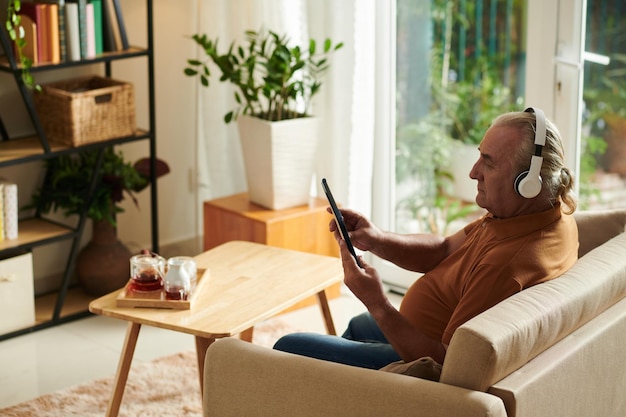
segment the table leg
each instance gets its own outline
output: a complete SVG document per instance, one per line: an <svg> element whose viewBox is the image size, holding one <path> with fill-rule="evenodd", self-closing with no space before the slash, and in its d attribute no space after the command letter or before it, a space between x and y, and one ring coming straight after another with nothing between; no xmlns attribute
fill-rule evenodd
<svg viewBox="0 0 626 417"><path fill-rule="evenodd" d="M320 306L325 323L328 334L332 335L336 335L336 332L334 324L328 303L328 299L325 290L323 290L317 293L319 305Z"/></svg>
<svg viewBox="0 0 626 417"><path fill-rule="evenodd" d="M124 345L121 354L115 379L114 391L109 403L106 415L108 417L115 417L118 415L132 360L141 324L132 322L129 322L126 333Z"/></svg>
<svg viewBox="0 0 626 417"><path fill-rule="evenodd" d="M250 328L242 332L241 331L240 338L241 340L249 342L252 342L253 338L253 335L254 327L250 327Z"/></svg>
<svg viewBox="0 0 626 417"><path fill-rule="evenodd" d="M214 338L204 338L199 336L195 336L196 352L197 356L197 360L199 375L200 388L201 396L203 395L203 383L204 367L206 352L209 347L216 339Z"/></svg>

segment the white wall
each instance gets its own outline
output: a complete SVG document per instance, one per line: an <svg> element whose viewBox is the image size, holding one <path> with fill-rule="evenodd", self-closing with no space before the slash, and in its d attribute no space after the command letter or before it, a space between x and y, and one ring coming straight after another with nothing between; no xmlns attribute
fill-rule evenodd
<svg viewBox="0 0 626 417"><path fill-rule="evenodd" d="M196 238L202 233L197 214L201 203L196 201L195 182L195 151L196 98L197 81L184 76L183 69L187 58L193 57L196 52L195 44L185 37L195 32L196 24L196 0L153 0L154 24L157 156L169 164L171 172L158 180L159 243L161 247L177 242ZM124 201L125 212L118 217L118 233L120 238L132 251L151 246L149 189L137 194L139 209L128 199ZM139 128L148 128L147 87L147 58L120 60L113 64L113 78L131 82L135 86L137 122ZM0 112L11 136L23 135L34 131L23 107L11 76L2 72L0 76ZM36 288L41 292L49 288L51 283L42 282L45 277L56 276L64 270L69 248L69 241L37 248L34 253ZM122 4L130 45L146 46L146 15L145 0L124 0ZM0 169L0 175L17 182L20 187L20 205L27 203L42 174L40 162ZM35 75L38 83L77 76L84 72L104 72L101 66L50 72ZM148 141L142 141L120 147L126 158L132 162L148 155Z"/></svg>
<svg viewBox="0 0 626 417"><path fill-rule="evenodd" d="M183 69L187 59L193 57L196 52L195 44L187 36L193 33L196 26L196 0L154 0L154 26L157 156L169 164L171 172L158 180L158 209L160 246L195 237L200 231L201 227L196 220L195 174L197 170L195 164L195 134L196 112L195 99L198 82L183 75ZM119 236L123 241L144 246L150 244L150 225L146 218L149 214L150 190L145 190L139 194L139 211L129 200L125 202L126 211L119 219ZM148 126L148 109L139 103L148 96L145 67L143 60L118 61L113 69L113 76L130 81L136 86L137 102L137 122L139 127ZM146 23L144 1L122 1L129 39L145 45ZM134 160L148 155L147 142L124 146L124 154Z"/></svg>

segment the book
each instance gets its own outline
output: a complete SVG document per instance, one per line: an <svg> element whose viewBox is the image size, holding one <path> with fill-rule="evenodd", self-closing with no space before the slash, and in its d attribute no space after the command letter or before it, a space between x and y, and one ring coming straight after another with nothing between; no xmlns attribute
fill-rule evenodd
<svg viewBox="0 0 626 417"><path fill-rule="evenodd" d="M130 45L129 44L125 27L121 5L119 0L113 0L120 36L121 46L121 50L125 50L129 49Z"/></svg>
<svg viewBox="0 0 626 417"><path fill-rule="evenodd" d="M104 0L107 14L109 30L111 31L111 35L113 40L110 51L119 51L123 50L121 37L119 24L118 23L117 14L115 10L114 0Z"/></svg>
<svg viewBox="0 0 626 417"><path fill-rule="evenodd" d="M65 20L65 0L34 0L35 3L45 4L44 11L45 9L48 19L48 27L46 37L48 39L51 56L50 62L56 63L68 60L67 59L67 54Z"/></svg>
<svg viewBox="0 0 626 417"><path fill-rule="evenodd" d="M33 64L37 64L39 62L38 55L38 45L37 26L29 16L25 14L20 15L20 26L22 27L24 34L25 45L22 50L23 55L28 58L31 59ZM15 53L16 59L20 60L17 51L17 47L15 47Z"/></svg>
<svg viewBox="0 0 626 417"><path fill-rule="evenodd" d="M3 224L4 228L4 239L12 240L13 239L17 239L18 235L18 203L17 184L12 183L7 181L3 181L2 193L3 197L3 210L4 220Z"/></svg>
<svg viewBox="0 0 626 417"><path fill-rule="evenodd" d="M60 54L60 40L59 31L58 8L58 4L47 4L44 8L47 18L47 29L46 38L48 45L50 56L50 62L54 63L58 63L61 61Z"/></svg>
<svg viewBox="0 0 626 417"><path fill-rule="evenodd" d="M78 61L81 59L80 52L80 34L78 12L78 4L69 2L65 5L66 29L67 55L69 61Z"/></svg>
<svg viewBox="0 0 626 417"><path fill-rule="evenodd" d="M88 55L87 34L87 0L66 0L66 8L69 3L77 3L78 13L79 33L80 49L80 53L81 59L85 59Z"/></svg>
<svg viewBox="0 0 626 417"><path fill-rule="evenodd" d="M50 43L50 39L48 35L50 22L48 13L47 4L38 4L36 5L39 10L41 14L41 18L40 22L37 27L39 36L38 43L40 54L40 62L51 62L52 55L51 54Z"/></svg>
<svg viewBox="0 0 626 417"><path fill-rule="evenodd" d="M25 15L29 17L36 27L37 39L37 62L48 62L49 60L47 44L47 39L45 39L45 35L46 25L44 21L45 20L43 6L45 5L31 2L22 2L19 14L23 16Z"/></svg>
<svg viewBox="0 0 626 417"><path fill-rule="evenodd" d="M113 27L114 22L113 21L110 14L110 9L108 4L108 0L102 0L102 29L103 47L103 51L106 52L117 51L116 47L114 34Z"/></svg>
<svg viewBox="0 0 626 417"><path fill-rule="evenodd" d="M59 42L60 60L64 61L68 60L67 53L66 27L65 18L65 0L55 0L58 7L58 22Z"/></svg>
<svg viewBox="0 0 626 417"><path fill-rule="evenodd" d="M94 11L92 3L86 3L86 28L87 50L86 58L93 58L96 56L95 35Z"/></svg>
<svg viewBox="0 0 626 417"><path fill-rule="evenodd" d="M89 0L93 5L94 22L95 36L95 49L96 55L102 54L104 50L103 43L103 21L102 0Z"/></svg>

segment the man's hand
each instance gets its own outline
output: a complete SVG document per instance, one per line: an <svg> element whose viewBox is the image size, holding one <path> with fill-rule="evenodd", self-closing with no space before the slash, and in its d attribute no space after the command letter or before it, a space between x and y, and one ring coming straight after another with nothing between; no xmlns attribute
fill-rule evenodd
<svg viewBox="0 0 626 417"><path fill-rule="evenodd" d="M344 273L344 283L369 310L375 309L389 303L385 295L381 279L376 269L364 261L360 255L359 258L362 268L358 266L356 261L349 251L345 241L339 237L338 240Z"/></svg>
<svg viewBox="0 0 626 417"><path fill-rule="evenodd" d="M367 252L377 245L382 235L381 230L358 212L348 209L340 209L348 232L354 247ZM329 223L329 229L338 241L342 239L336 223L334 219ZM327 211L332 214L332 210L328 206Z"/></svg>

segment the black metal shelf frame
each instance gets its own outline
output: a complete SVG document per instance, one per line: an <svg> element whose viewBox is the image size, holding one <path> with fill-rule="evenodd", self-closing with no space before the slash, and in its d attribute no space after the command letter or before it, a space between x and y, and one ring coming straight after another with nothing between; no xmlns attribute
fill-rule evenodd
<svg viewBox="0 0 626 417"><path fill-rule="evenodd" d="M159 249L156 170L156 126L153 21L153 7L152 0L146 0L147 40L147 48L132 47L125 51L105 53L92 59L59 63L34 65L30 69L31 73L60 70L66 68L97 64L104 64L105 76L110 77L112 73L112 63L117 61L142 57L147 57L149 124L148 130L137 130L134 136L87 144L79 147L63 147L53 150L44 132L34 105L32 93L22 81L20 67L11 53L5 54L6 61L0 63L0 72L12 74L32 122L41 147L41 152L24 154L11 159L0 159L0 168L4 167L53 158L66 154L70 154L90 150L99 150L99 157L96 169L92 178L89 198L74 228L68 227L67 233L62 233L51 238L43 238L38 240L0 249L0 257L10 256L11 254L31 250L35 247L54 243L63 240L71 239L72 243L60 289L57 294L57 299L51 319L27 328L17 330L0 336L0 341L5 339L63 323L70 320L88 315L87 311L61 317L62 310L74 270L74 265L87 218L86 210L93 196L105 148L126 143L145 140L149 140L150 180L150 194L152 249L156 253ZM19 145L19 141L25 138L10 138L0 115L0 151L3 151L3 144ZM5 51L13 51L6 29L2 28L0 32L0 42ZM40 212L35 215L40 219Z"/></svg>

